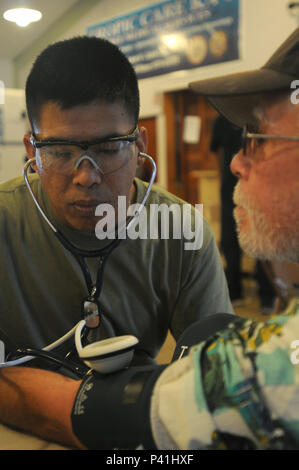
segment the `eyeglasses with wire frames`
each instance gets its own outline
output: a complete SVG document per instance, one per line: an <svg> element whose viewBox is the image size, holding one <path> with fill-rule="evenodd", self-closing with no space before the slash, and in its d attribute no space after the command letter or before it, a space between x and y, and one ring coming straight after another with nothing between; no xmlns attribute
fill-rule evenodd
<svg viewBox="0 0 299 470"><path fill-rule="evenodd" d="M137 126L131 134L107 138L101 138L90 141L74 141L61 139L38 140L33 132L31 135L30 141L34 148L39 150L40 157L43 168L52 171L68 175L78 168L82 160L85 156L89 161L91 159L97 164L93 166L100 171L104 175L118 170L122 167L127 164L132 157L132 153L130 150L130 144L134 143L138 139L139 131Z"/></svg>
<svg viewBox="0 0 299 470"><path fill-rule="evenodd" d="M295 141L299 141L299 137L295 136L268 135L267 134L255 133L248 131L248 127L247 125L243 127L242 138L242 149L244 155L252 154L254 155L257 149L264 141L269 140L278 140Z"/></svg>

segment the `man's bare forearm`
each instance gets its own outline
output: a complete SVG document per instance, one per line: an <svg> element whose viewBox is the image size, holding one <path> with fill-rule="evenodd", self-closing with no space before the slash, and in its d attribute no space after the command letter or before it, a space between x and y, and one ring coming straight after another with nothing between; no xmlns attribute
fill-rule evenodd
<svg viewBox="0 0 299 470"><path fill-rule="evenodd" d="M71 447L84 448L74 435L72 431L71 418L71 413L74 401L81 382L66 377L55 373L43 370L21 367L13 367L0 370L0 421L4 423L48 440L58 442Z"/></svg>

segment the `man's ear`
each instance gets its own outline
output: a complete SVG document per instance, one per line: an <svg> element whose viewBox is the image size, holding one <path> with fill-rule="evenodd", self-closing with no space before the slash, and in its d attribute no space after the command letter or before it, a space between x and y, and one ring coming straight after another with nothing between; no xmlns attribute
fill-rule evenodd
<svg viewBox="0 0 299 470"><path fill-rule="evenodd" d="M35 158L36 150L33 146L30 141L30 134L25 134L23 140L23 141L26 151L28 159ZM34 170L34 171L38 172L36 162L33 162L31 165Z"/></svg>
<svg viewBox="0 0 299 470"><path fill-rule="evenodd" d="M141 127L139 130L140 132L137 140L136 143L139 153L140 152L146 153L147 151L148 137L147 130L145 127ZM142 162L141 160L139 156L137 163L138 167Z"/></svg>

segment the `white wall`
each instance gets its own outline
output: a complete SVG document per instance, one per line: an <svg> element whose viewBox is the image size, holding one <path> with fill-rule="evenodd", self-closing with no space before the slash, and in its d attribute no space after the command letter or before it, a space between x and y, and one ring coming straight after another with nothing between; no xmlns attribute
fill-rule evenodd
<svg viewBox="0 0 299 470"><path fill-rule="evenodd" d="M13 64L11 60L5 59L0 59L0 80L5 83L4 84L6 88L12 88L13 86Z"/></svg>
<svg viewBox="0 0 299 470"><path fill-rule="evenodd" d="M158 149L159 181L161 185L166 186L167 175L165 139L165 121L163 117L163 103L162 96L163 92L187 88L189 82L196 80L237 72L260 67L297 26L296 20L290 16L287 7L289 0L240 0L241 12L241 22L240 26L241 40L241 60L211 66L207 66L187 71L174 72L166 75L140 80L141 108L141 117L157 116L158 136ZM57 37L57 41L77 35L85 34L87 27L144 7L159 2L155 0L131 0L127 2L123 0L101 0L98 5L82 17L80 21L62 36ZM20 86L24 86L25 81L31 66L32 61L20 69L18 78Z"/></svg>

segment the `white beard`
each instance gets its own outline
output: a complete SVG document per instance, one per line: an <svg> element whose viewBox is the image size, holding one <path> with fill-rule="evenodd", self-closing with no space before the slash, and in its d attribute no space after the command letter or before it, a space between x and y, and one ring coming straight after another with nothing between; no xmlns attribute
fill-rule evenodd
<svg viewBox="0 0 299 470"><path fill-rule="evenodd" d="M249 228L242 228L242 215L235 216L239 241L241 248L250 256L254 258L281 261L299 262L299 234L294 226L284 227L281 223L270 221L268 216L259 208L252 204L251 200L243 195L241 192L239 183L237 183L234 193L234 200L236 204L242 207L247 211L244 217L249 223Z"/></svg>

